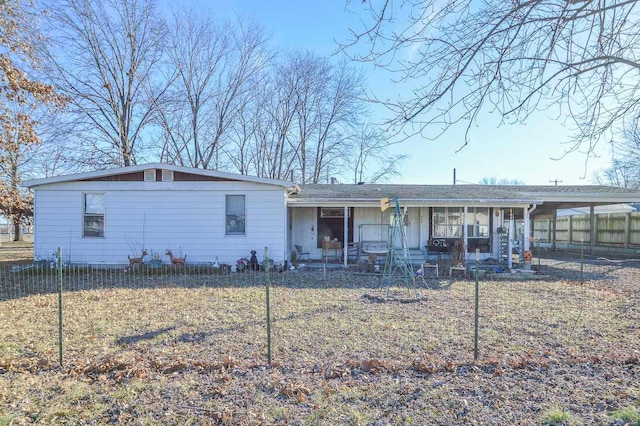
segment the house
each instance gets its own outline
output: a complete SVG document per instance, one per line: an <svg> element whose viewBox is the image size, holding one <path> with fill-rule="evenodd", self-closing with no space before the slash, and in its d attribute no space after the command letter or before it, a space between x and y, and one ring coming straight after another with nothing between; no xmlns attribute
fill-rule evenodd
<svg viewBox="0 0 640 426"><path fill-rule="evenodd" d="M162 164L147 164L29 181L24 184L35 192L35 231L34 254L35 258L47 258L60 246L67 261L78 263L127 263L127 257L139 256L144 249L163 258L167 248L180 257L187 255L187 262L232 262L254 250L261 254L266 246L275 261L290 260L297 247L313 260L327 260L331 257L346 265L352 257L385 254L389 243L389 229L396 199L403 216L404 246L422 256L452 251L453 246L466 258L473 257L478 249L481 258L511 259L508 253L529 251L532 222L539 218L556 218L558 210L585 207L593 212L595 206L637 202L640 198L640 191L601 186L567 186L336 184L295 185L291 182ZM391 199L391 209L381 210L381 199Z"/></svg>
<svg viewBox="0 0 640 426"><path fill-rule="evenodd" d="M290 182L162 164L148 164L26 181L25 185L33 190L35 196L34 223L35 227L34 258L48 258L61 246L64 260L75 263L104 264L128 263L127 257L139 257L144 249L149 253L146 262L156 255L167 263L165 252L169 248L175 256L186 256L188 262L211 262L218 258L219 262L231 263L255 250L261 255L268 246L270 258L281 262L290 254L287 245L287 194L298 189Z"/></svg>
<svg viewBox="0 0 640 426"><path fill-rule="evenodd" d="M640 201L640 191L601 186L525 186L503 185L407 185L373 184L350 185L338 184L300 185L300 191L290 194L288 198L291 244L298 245L313 258L320 259L323 255L323 242L326 238L357 247L358 253L376 252L388 239L391 211L381 211L380 199L398 199L402 211L405 215L406 245L409 249L420 250L425 254L442 251L444 246L449 250L457 243L462 243L465 259L474 256L477 248L481 258L512 258L506 254L516 249L521 253L529 249L532 222L538 218L555 218L558 210L582 207L593 210L596 206ZM342 262L347 263L349 253L346 249L342 254Z"/></svg>

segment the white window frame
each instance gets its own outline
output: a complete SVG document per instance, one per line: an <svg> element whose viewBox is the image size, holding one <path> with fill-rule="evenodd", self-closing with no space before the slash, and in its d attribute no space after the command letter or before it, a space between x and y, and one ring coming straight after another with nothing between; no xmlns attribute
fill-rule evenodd
<svg viewBox="0 0 640 426"><path fill-rule="evenodd" d="M170 182L174 181L174 174L173 170L162 170L162 181L165 182Z"/></svg>
<svg viewBox="0 0 640 426"><path fill-rule="evenodd" d="M491 219L489 207L468 207L467 212L467 216L465 219L465 223L467 227L467 238L489 238L489 232ZM486 223L480 224L481 223L476 224L477 218L478 213L486 213ZM487 231L480 235L479 234L480 229L484 229Z"/></svg>
<svg viewBox="0 0 640 426"><path fill-rule="evenodd" d="M247 236L247 222L246 218L247 214L247 198L245 194L225 194L224 220L225 234L227 236ZM235 216L240 216L239 220L243 222L243 227L242 231L233 231L229 228L231 227L229 216L233 216L228 212L229 201L229 197L242 197L243 201L243 213ZM237 218L232 220L238 220Z"/></svg>
<svg viewBox="0 0 640 426"><path fill-rule="evenodd" d="M433 207L432 217L433 229L432 239L455 238L460 238L463 236L464 216L464 211L462 207ZM442 213L442 208L444 211L444 224L436 220L436 213ZM450 222L450 219L453 214L458 214L458 223L454 223Z"/></svg>
<svg viewBox="0 0 640 426"><path fill-rule="evenodd" d="M87 192L82 194L82 238L106 238L106 196L104 192ZM98 218L102 217L102 235L86 235L86 218ZM103 199L102 206L103 209L101 213L97 213L93 212L87 213L87 195L92 196L102 196Z"/></svg>
<svg viewBox="0 0 640 426"><path fill-rule="evenodd" d="M144 181L147 182L155 182L156 180L156 169L146 169L148 170L144 170Z"/></svg>

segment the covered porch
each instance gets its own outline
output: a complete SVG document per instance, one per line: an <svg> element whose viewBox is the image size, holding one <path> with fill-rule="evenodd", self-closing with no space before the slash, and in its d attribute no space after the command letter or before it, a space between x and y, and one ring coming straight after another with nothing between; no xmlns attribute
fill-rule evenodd
<svg viewBox="0 0 640 426"><path fill-rule="evenodd" d="M372 256L384 256L390 249L389 232L392 222L392 210L381 211L380 199L398 200L402 217L403 241L394 241L395 248L400 244L409 251L414 264L444 256L458 256L455 260L464 263L479 251L481 259L492 259L511 268L514 261L522 262L525 252L531 251L532 221L536 218L554 216L558 209L573 207L588 207L640 200L640 192L601 186L558 186L472 185L314 184L300 186L300 191L289 196L287 201L289 230L288 243L293 257L301 253L308 260L346 266ZM594 233L594 223L590 232Z"/></svg>
<svg viewBox="0 0 640 426"><path fill-rule="evenodd" d="M421 205L415 202L405 206L400 199L404 241L390 241L393 208L382 212L379 205L367 207L350 205L324 207L320 206L298 206L289 208L290 236L293 257L297 260L308 260L326 263L340 263L344 266L354 263L369 261L373 255L383 262L392 243L395 247L407 249L413 263L418 265L426 260L449 260L464 263L479 250L481 260L491 258L511 266L514 252L522 258L522 252L529 250L529 239L524 236L530 234L530 207L484 206L477 205L453 206L435 206ZM300 253L304 253L304 258L298 259Z"/></svg>

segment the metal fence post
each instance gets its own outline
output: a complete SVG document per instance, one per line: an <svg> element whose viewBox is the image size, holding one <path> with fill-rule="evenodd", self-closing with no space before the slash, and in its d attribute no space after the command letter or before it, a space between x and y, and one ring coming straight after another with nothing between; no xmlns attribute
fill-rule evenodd
<svg viewBox="0 0 640 426"><path fill-rule="evenodd" d="M580 250L580 276L581 284L584 284L584 243L583 239L581 239Z"/></svg>
<svg viewBox="0 0 640 426"><path fill-rule="evenodd" d="M267 362L270 367L272 362L271 343L271 326L270 303L270 262L268 256L268 247L265 247L263 264L264 264L265 281L266 303L266 319L267 341Z"/></svg>
<svg viewBox="0 0 640 426"><path fill-rule="evenodd" d="M63 326L62 322L63 318L62 297L63 286L62 265L62 254L61 247L58 247L57 254L57 264L58 286L58 319L59 325L58 329L59 347L59 363L62 368L63 362Z"/></svg>
<svg viewBox="0 0 640 426"><path fill-rule="evenodd" d="M479 249L476 249L475 264L475 300L474 331L474 360L477 361L478 359L478 342L479 320L479 258Z"/></svg>

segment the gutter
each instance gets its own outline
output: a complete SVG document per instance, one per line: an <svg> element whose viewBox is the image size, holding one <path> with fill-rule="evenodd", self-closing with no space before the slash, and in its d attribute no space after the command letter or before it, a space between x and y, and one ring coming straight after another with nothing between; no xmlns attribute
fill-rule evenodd
<svg viewBox="0 0 640 426"><path fill-rule="evenodd" d="M543 200L505 199L484 199L480 198L476 199L408 199L399 198L400 204L408 204L417 203L421 204L430 203L438 203L449 204L454 203L462 205L467 204L480 204L503 205L521 204L532 205L542 204ZM289 198L287 204L296 205L315 205L324 204L351 205L363 203L379 204L379 200L370 198Z"/></svg>

